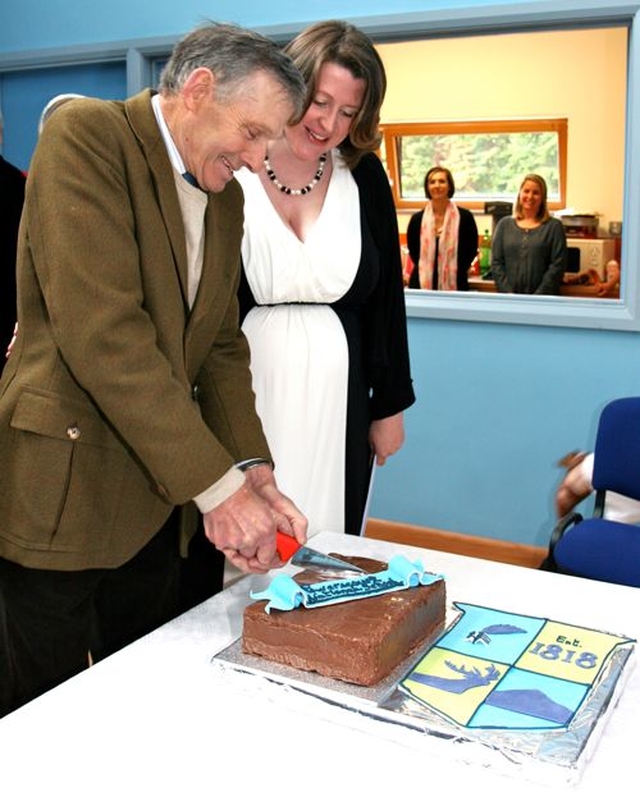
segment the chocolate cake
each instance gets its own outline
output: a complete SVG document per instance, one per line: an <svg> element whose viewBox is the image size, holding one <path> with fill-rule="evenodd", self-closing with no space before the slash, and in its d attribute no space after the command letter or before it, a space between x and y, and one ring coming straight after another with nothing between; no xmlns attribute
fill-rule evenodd
<svg viewBox="0 0 640 797"><path fill-rule="evenodd" d="M243 652L303 670L317 672L321 675L365 686L372 686L384 678L419 646L431 637L435 637L444 627L446 592L444 579L440 579L427 586L419 586L366 598L312 609L302 607L289 611L265 611L265 601L257 601L245 609L242 643ZM370 572L385 570L386 564L374 560L354 557L340 557ZM302 582L311 583L315 578L306 571L296 578Z"/></svg>

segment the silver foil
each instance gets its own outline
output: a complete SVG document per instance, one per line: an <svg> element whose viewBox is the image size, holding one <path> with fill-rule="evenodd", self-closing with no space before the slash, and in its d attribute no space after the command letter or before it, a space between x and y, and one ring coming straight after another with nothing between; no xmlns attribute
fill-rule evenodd
<svg viewBox="0 0 640 797"><path fill-rule="evenodd" d="M234 688L286 705L292 710L353 726L434 754L449 754L456 761L472 765L489 766L498 773L552 785L562 783L574 784L579 780L635 661L635 644L631 642L616 648L568 728L549 731L513 731L464 728L443 718L399 690L398 685L434 642L430 640L380 683L372 687L362 687L289 667L242 653L241 640L237 641L213 657L212 662L220 676L232 680Z"/></svg>

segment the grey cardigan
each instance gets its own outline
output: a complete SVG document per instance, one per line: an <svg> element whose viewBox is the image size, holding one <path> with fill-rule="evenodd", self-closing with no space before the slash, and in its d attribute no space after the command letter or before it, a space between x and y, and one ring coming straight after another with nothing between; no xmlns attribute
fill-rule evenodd
<svg viewBox="0 0 640 797"><path fill-rule="evenodd" d="M566 236L561 222L557 219L551 218L539 227L529 230L520 229L513 217L506 217L499 222L493 235L491 271L498 291L508 293L533 294L558 294L566 266L567 254Z"/></svg>

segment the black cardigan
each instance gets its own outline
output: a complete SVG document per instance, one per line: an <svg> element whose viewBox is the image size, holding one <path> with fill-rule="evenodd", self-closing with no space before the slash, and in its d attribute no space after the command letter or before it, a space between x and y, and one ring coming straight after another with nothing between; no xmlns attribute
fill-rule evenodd
<svg viewBox="0 0 640 797"><path fill-rule="evenodd" d="M371 236L379 257L380 270L378 282L367 303L365 310L368 329L368 351L370 370L371 398L370 409L373 420L388 417L408 408L415 400L410 371L405 300L402 276L402 264L396 211L387 175L377 155L369 154L362 158L352 173L359 190L361 209L363 242L367 231Z"/></svg>

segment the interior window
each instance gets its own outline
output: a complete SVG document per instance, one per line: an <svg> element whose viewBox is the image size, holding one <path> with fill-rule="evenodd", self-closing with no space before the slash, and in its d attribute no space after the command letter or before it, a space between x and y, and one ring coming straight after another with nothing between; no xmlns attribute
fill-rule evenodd
<svg viewBox="0 0 640 797"><path fill-rule="evenodd" d="M547 182L549 207L553 209L565 207L567 165L567 119L501 120L461 122L456 121L383 124L383 143L381 154L391 180L397 209L418 209L424 205L424 175L433 164L447 166L456 177L456 200L471 208L482 208L487 201L511 201L517 193L523 174L530 172L541 174Z"/></svg>

